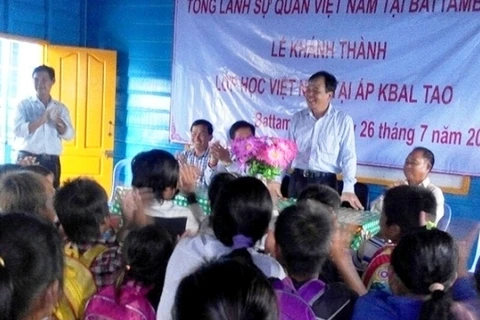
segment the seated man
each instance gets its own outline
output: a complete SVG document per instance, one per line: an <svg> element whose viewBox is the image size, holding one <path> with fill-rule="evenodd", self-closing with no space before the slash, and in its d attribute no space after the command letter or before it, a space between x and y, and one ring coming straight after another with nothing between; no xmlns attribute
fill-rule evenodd
<svg viewBox="0 0 480 320"><path fill-rule="evenodd" d="M444 216L444 196L441 189L430 182L429 174L433 168L435 162L435 158L432 151L423 147L415 147L406 158L403 170L406 178L405 180L396 182L395 186L404 184L426 188L432 192L436 200L436 217L434 222L437 223ZM371 207L371 211L382 212L384 197L383 195L372 202Z"/></svg>
<svg viewBox="0 0 480 320"><path fill-rule="evenodd" d="M205 171L211 156L211 152L209 147L209 143L212 139L213 135L213 126L209 121L202 119L193 122L191 126L191 147L178 155L179 161L197 167L199 171L198 184L199 187L206 187L208 183L205 176Z"/></svg>
<svg viewBox="0 0 480 320"><path fill-rule="evenodd" d="M224 148L219 142L215 142L211 147L211 151L210 151L212 155L208 164L209 169L207 169L209 178L211 178L215 174L219 172L227 172L245 175L245 173L236 163L228 148ZM229 137L231 141L238 139L245 139L251 137L255 135L255 127L251 124L243 120L241 120L234 123L230 128L229 133Z"/></svg>
<svg viewBox="0 0 480 320"><path fill-rule="evenodd" d="M219 142L215 142L211 147L211 152L212 156L208 164L208 167L205 173L206 179L208 184L212 177L219 172L228 172L242 176L247 175L246 168L240 168L234 157L230 152L228 148L224 148ZM255 128L251 123L241 120L234 123L229 130L229 136L231 141L238 139L246 139L255 135ZM283 176L281 176L276 179L268 182L267 186L274 199L282 196L280 188L281 188L281 181Z"/></svg>

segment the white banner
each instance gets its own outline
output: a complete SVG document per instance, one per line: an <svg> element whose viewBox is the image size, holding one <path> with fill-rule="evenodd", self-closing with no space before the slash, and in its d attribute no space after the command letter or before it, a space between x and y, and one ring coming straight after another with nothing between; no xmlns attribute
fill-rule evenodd
<svg viewBox="0 0 480 320"><path fill-rule="evenodd" d="M415 146L429 147L437 155L434 171L457 174L480 175L480 86L478 78L480 70L480 0L176 0L170 137L173 142L188 142L191 122L202 118L213 122L215 139L226 140L228 129L236 120L246 120L255 124L258 134L286 136L292 115L306 106L304 95L308 77L321 69L333 73L339 81L333 105L351 115L355 124L358 164L392 167L401 167L407 154Z"/></svg>

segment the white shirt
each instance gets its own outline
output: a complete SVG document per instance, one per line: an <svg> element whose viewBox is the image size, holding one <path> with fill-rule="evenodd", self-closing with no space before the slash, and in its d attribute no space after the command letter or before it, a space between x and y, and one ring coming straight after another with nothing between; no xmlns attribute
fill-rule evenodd
<svg viewBox="0 0 480 320"><path fill-rule="evenodd" d="M324 116L317 120L314 116L310 109L304 109L298 112L293 116L289 130L289 138L296 142L298 150L297 156L293 162L291 167L305 170L311 170L334 173L343 173L344 188L342 192L354 192L354 189L357 161L356 157L354 127L352 118L345 113L336 109L330 104Z"/></svg>
<svg viewBox="0 0 480 320"><path fill-rule="evenodd" d="M199 223L190 209L176 204L171 200L164 200L161 204L159 201L155 200L150 207L146 209L146 214L153 217L170 218L187 217L186 229L188 230L197 231L199 227Z"/></svg>
<svg viewBox="0 0 480 320"><path fill-rule="evenodd" d="M36 154L60 155L62 151L62 139L67 140L73 139L74 135L74 130L70 118L68 109L65 105L58 101L51 99L46 108L36 96L21 101L15 110L14 121L14 134L17 139L15 141L15 149L30 152ZM30 135L28 127L29 123L39 119L47 108L56 108L61 118L66 126L66 132L61 136L56 129L54 121L50 120L38 128Z"/></svg>
<svg viewBox="0 0 480 320"><path fill-rule="evenodd" d="M192 273L199 267L206 262L230 253L233 248L225 246L209 232L207 233L201 233L193 237L182 239L176 246L167 267L164 286L161 298L157 312L157 320L168 320L172 319L172 310L177 289L180 282L183 278ZM269 256L255 252L253 249L249 249L254 263L267 277L275 277L283 280L286 276L284 271L280 264L273 258Z"/></svg>
<svg viewBox="0 0 480 320"><path fill-rule="evenodd" d="M427 189L432 192L436 200L437 207L435 223L437 224L444 214L444 196L442 190L437 186L431 183L428 176L419 186L423 187ZM382 212L384 199L384 195L380 196L371 203L371 211ZM397 185L402 185L400 184L408 185L408 181L406 180L397 182Z"/></svg>

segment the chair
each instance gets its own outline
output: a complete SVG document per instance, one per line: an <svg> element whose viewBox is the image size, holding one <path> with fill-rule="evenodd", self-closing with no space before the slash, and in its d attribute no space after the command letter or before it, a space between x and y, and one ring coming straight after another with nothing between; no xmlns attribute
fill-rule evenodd
<svg viewBox="0 0 480 320"><path fill-rule="evenodd" d="M363 183L356 183L354 186L354 191L365 210L368 210L369 198L369 189L367 185ZM343 181L338 181L337 186L337 191L341 194L343 190ZM341 207L351 207L349 203L347 202L343 202Z"/></svg>
<svg viewBox="0 0 480 320"><path fill-rule="evenodd" d="M451 208L448 204L444 203L444 214L437 224L437 229L444 231L448 231L447 230L450 224L451 220L452 213Z"/></svg>
<svg viewBox="0 0 480 320"><path fill-rule="evenodd" d="M115 165L112 176L112 187L110 199L110 204L112 201L117 187L127 187L131 185L131 180L132 176L131 169L131 164L132 158L126 158L121 160Z"/></svg>

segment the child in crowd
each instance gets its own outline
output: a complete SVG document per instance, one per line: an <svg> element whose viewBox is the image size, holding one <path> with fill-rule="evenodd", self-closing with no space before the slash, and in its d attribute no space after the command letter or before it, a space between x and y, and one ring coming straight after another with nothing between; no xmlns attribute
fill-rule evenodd
<svg viewBox="0 0 480 320"><path fill-rule="evenodd" d="M212 179L209 185L207 194L208 196L210 207L213 208L216 201L217 195L223 186L227 183L236 179L238 175L231 173L223 172L215 175ZM200 232L209 232L213 235L213 232L210 227L210 223L208 218L203 211L199 204L195 202L196 203L191 203L189 206L192 211L197 216L201 216L206 217L202 221L200 228Z"/></svg>
<svg viewBox="0 0 480 320"><path fill-rule="evenodd" d="M132 186L139 190L147 190L152 193L153 199L144 204L142 208L136 208L143 210L148 215L152 217L165 218L178 218L183 217L187 218L186 225L186 229L192 231L197 231L199 226L200 221L195 217L190 209L175 204L173 200L178 191L177 187L179 182L179 171L180 167L178 162L172 154L162 150L154 149L154 150L143 152L135 156L132 162Z"/></svg>
<svg viewBox="0 0 480 320"><path fill-rule="evenodd" d="M109 224L109 217L108 198L104 189L96 181L86 178L77 178L73 180L65 182L63 186L58 190L54 200L54 206L67 237L70 242L67 246L69 251L73 250L77 251L81 255L98 245L104 246L105 250L97 256L89 267L94 277L95 282L98 288L113 284L114 282L116 273L124 266L121 248Z"/></svg>
<svg viewBox="0 0 480 320"><path fill-rule="evenodd" d="M0 212L20 212L37 214L50 221L55 224L58 220L53 205L53 199L55 191L52 185L47 182L44 177L36 173L19 170L6 173L0 177Z"/></svg>
<svg viewBox="0 0 480 320"><path fill-rule="evenodd" d="M332 214L332 218L333 228L336 228L337 216L338 211L341 205L341 200L340 196L336 190L326 185L317 184L313 184L308 186L303 190L300 193L297 201L314 200L319 202L327 206ZM328 283L335 282L342 282L343 280L334 264L329 257L323 264L322 269L320 273L320 279Z"/></svg>
<svg viewBox="0 0 480 320"><path fill-rule="evenodd" d="M449 291L456 278L458 255L455 243L451 236L444 232L436 229L430 230L418 230L403 236L393 251L391 258L391 265L388 280L392 294L384 291L373 291L364 296L359 298L355 307L353 319L359 319L363 320L376 319L474 319L466 306L452 301ZM464 299L472 298L476 299L475 295L468 297L464 295Z"/></svg>
<svg viewBox="0 0 480 320"><path fill-rule="evenodd" d="M436 201L432 192L424 188L415 186L401 185L393 188L387 191L384 201L383 209L380 220L380 234L383 241L369 241L369 246L377 246L378 250L369 249L370 252L375 252L366 267L364 267L363 281L367 289L388 289L388 273L391 253L396 243L400 240L402 236L411 231L420 228L424 228L427 224L427 220L435 220L436 206ZM357 254L354 260L361 261L362 257ZM365 252L362 256L365 261Z"/></svg>
<svg viewBox="0 0 480 320"><path fill-rule="evenodd" d="M63 274L63 259L61 245L61 240L53 225L36 217L32 214L8 213L0 217L0 320L49 319L61 293L61 286Z"/></svg>
<svg viewBox="0 0 480 320"><path fill-rule="evenodd" d="M311 184L301 191L297 200L299 202L309 200L317 201L327 206L332 216L332 231L336 228L337 213L341 205L341 198L337 191L330 187L325 185L315 184ZM328 283L333 282L342 282L343 280L331 259L327 259L322 266L322 270L320 273L320 279ZM274 226L270 230L266 242L266 251L274 255L275 253L275 247Z"/></svg>
<svg viewBox="0 0 480 320"><path fill-rule="evenodd" d="M207 263L181 281L177 291L172 319L179 320L201 319L206 320L217 320L221 319L236 320L252 319L257 320L278 320L278 309L275 294L269 282L265 276L255 265L249 253L245 250L236 250L228 255Z"/></svg>
<svg viewBox="0 0 480 320"><path fill-rule="evenodd" d="M335 231L333 215L330 208L316 201L308 200L303 200L292 206L288 207L281 212L276 222L275 229L276 251L276 257L286 268L289 278L284 279L283 284L292 289L300 291L312 282L316 282L321 288L313 301L309 301L316 317L323 319L350 319L358 295L344 284L336 282L328 283L318 280L323 264L330 257L332 236ZM281 313L286 306L280 305Z"/></svg>
<svg viewBox="0 0 480 320"><path fill-rule="evenodd" d="M158 304L163 286L167 264L174 247L174 242L170 234L160 226L150 225L145 227L131 231L126 238L124 244L124 254L125 264L124 268L118 277L115 285L107 286L89 300L85 313L85 319L97 319L101 317L121 319L128 318L129 314L139 313L143 315L145 320L152 320L156 318L154 309Z"/></svg>
<svg viewBox="0 0 480 320"><path fill-rule="evenodd" d="M212 214L209 220L214 234L200 233L195 236L182 239L177 245L168 264L164 287L157 314L157 319L167 320L173 318L171 314L175 296L179 283L184 277L192 272L206 261L216 258L242 248L250 253L255 264L268 277L284 278L285 274L280 264L271 257L255 252L252 248L255 242L259 240L266 232L272 213L272 202L269 191L261 181L252 177L241 177L224 185L215 198Z"/></svg>

